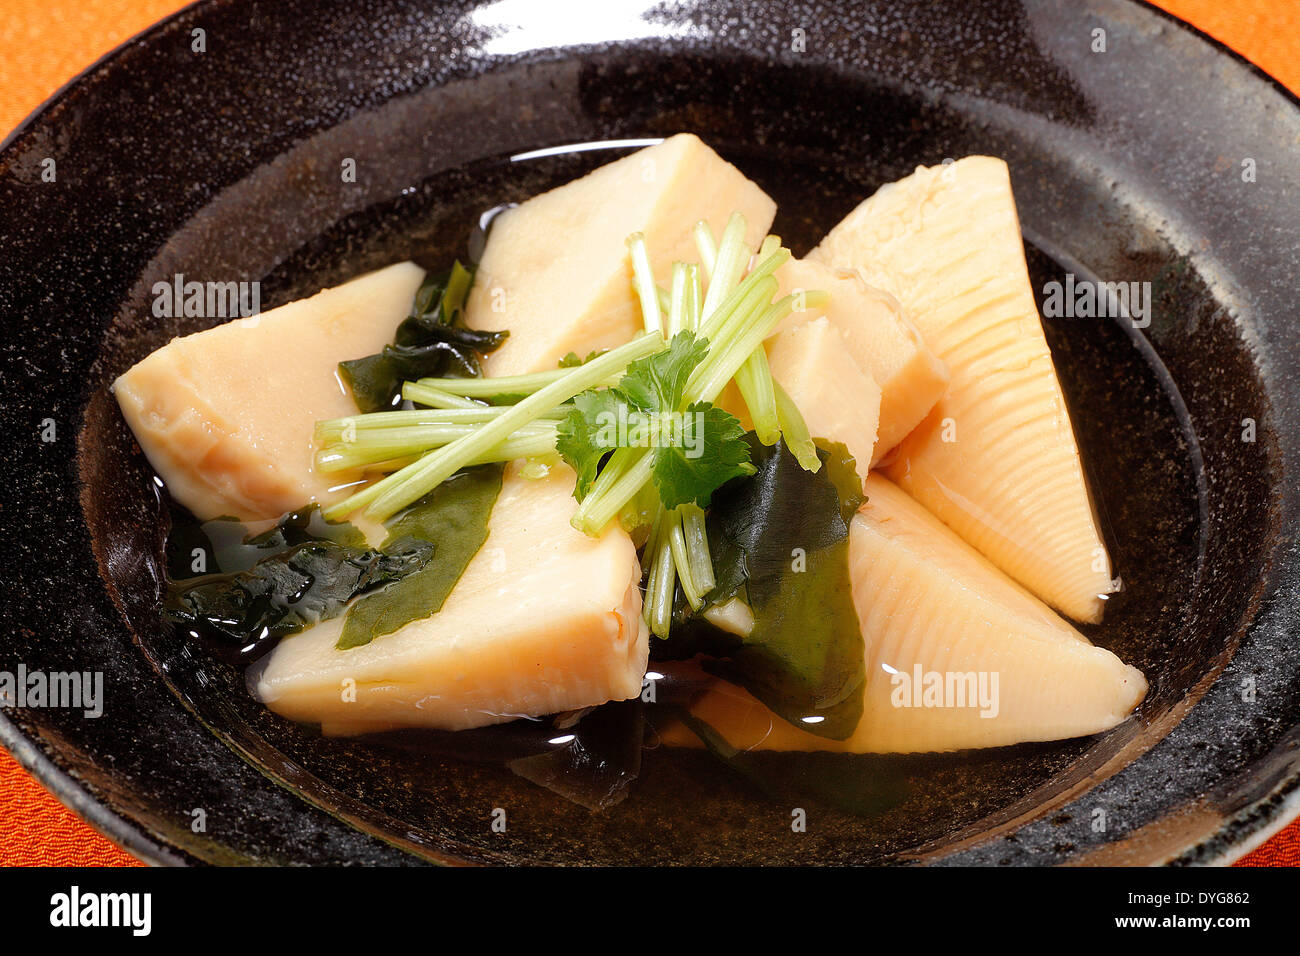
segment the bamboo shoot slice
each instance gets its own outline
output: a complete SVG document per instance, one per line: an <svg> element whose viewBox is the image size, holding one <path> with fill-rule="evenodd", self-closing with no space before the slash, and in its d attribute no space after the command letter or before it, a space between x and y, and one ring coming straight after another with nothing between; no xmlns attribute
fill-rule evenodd
<svg viewBox="0 0 1300 956"><path fill-rule="evenodd" d="M920 426L903 441L887 470L887 474L1012 577L1068 616L1087 623L1101 620L1105 597L1117 587L1089 495L1072 427L1029 283L1018 220L1006 163L977 155L945 166L918 169L912 176L881 188L834 228L809 257L830 264L858 269L869 284L889 291L905 306L927 343L951 369L949 389Z"/></svg>
<svg viewBox="0 0 1300 956"><path fill-rule="evenodd" d="M888 753L947 751L1069 738L1103 732L1124 720L1144 697L1148 686L1142 674L1109 651L1091 644L1078 631L1001 572L899 488L875 473L866 483L867 500L849 529L853 595L866 643L865 709L859 727L848 740L836 741L812 735L779 718L741 688L719 680L692 705L692 713L738 749ZM699 745L692 733L676 725L660 730L669 745Z"/></svg>

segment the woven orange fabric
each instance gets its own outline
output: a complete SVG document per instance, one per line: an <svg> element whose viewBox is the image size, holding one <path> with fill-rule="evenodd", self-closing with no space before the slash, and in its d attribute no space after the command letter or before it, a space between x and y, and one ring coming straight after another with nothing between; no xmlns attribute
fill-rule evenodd
<svg viewBox="0 0 1300 956"><path fill-rule="evenodd" d="M32 777L6 752L0 749L0 865L118 866L141 865L132 856L105 838L65 807Z"/></svg>
<svg viewBox="0 0 1300 956"><path fill-rule="evenodd" d="M156 21L187 4L174 0L0 0L0 137L7 133L56 89L98 57ZM7 755L0 751L0 865L120 865L134 863L134 859L93 830L49 795ZM1159 5L1228 45L1300 93L1300 3L1275 0L1162 0ZM1300 824L1299 820L1242 860L1241 865L1300 865Z"/></svg>

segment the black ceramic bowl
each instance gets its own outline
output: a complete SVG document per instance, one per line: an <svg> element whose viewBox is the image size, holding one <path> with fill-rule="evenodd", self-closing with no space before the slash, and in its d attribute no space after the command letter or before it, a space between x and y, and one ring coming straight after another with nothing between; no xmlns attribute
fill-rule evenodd
<svg viewBox="0 0 1300 956"><path fill-rule="evenodd" d="M38 111L0 149L0 277L3 503L0 512L6 622L0 670L101 671L106 680L103 716L56 708L5 708L0 738L58 796L131 851L161 862L885 862L1002 863L1224 861L1258 842L1295 812L1300 771L1300 595L1296 551L1300 418L1295 305L1300 299L1300 112L1294 99L1252 68L1154 9L1128 3L792 2L574 3L218 0L189 8L108 56ZM1101 737L962 755L843 759L837 771L900 784L894 801L866 808L817 796L828 769L814 760L775 766L790 792L775 796L699 754L648 750L628 800L593 813L490 763L322 738L256 707L236 671L172 639L157 620L167 512L105 386L117 373L198 320L152 318L149 288L161 278L261 280L265 308L408 255L435 264L462 252L479 211L527 196L620 154L618 147L518 158L549 147L655 137L695 130L781 202L776 230L800 253L876 186L946 157L989 152L1010 162L1036 286L1064 273L1153 284L1151 327L1107 320L1052 320L1047 327L1125 589L1092 636L1147 672L1152 690L1135 718ZM789 793L811 808L808 832L791 838ZM510 813L505 834L488 826L495 807ZM341 182L343 159L356 159L357 182Z"/></svg>

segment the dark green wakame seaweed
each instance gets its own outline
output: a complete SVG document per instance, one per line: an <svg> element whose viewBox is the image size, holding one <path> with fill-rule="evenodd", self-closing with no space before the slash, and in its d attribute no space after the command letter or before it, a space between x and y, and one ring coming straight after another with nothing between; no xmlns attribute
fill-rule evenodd
<svg viewBox="0 0 1300 956"><path fill-rule="evenodd" d="M353 599L393 583L427 566L435 551L431 542L409 539L388 552L367 547L361 535L352 526L329 526L318 520L314 508L289 514L271 530L251 537L242 523L226 519L204 523L192 540L206 539L211 550L192 549L190 554L211 565L213 571L170 581L163 609L163 618L218 646L238 660L251 661L267 653L282 637L341 614ZM336 533L323 531L331 527L340 528Z"/></svg>
<svg viewBox="0 0 1300 956"><path fill-rule="evenodd" d="M272 529L255 535L239 520L223 518L182 529L168 541L169 582L163 610L164 618L214 645L238 661L251 662L266 653L283 637L342 614L347 614L338 648L359 647L416 619L435 614L487 537L487 523L501 487L503 465L484 465L461 472L394 518L382 548L370 548L355 526L324 522L315 506L285 515Z"/></svg>
<svg viewBox="0 0 1300 956"><path fill-rule="evenodd" d="M851 735L863 715L864 644L852 594L848 562L848 525L863 499L854 461L842 445L819 442L818 454L824 465L816 474L804 470L782 443L764 447L751 432L747 437L756 474L731 481L716 491L707 521L717 583L707 598L708 605L723 604L735 596L747 601L755 618L751 633L744 639L722 630L682 606L669 640L652 642L652 653L660 659L682 659L702 653L707 670L746 688L781 717L812 734L840 740Z"/></svg>
<svg viewBox="0 0 1300 956"><path fill-rule="evenodd" d="M411 315L398 326L393 343L376 354L338 363L340 373L351 389L356 406L362 413L392 409L400 404L401 383L428 377L477 377L481 375L480 357L497 349L509 335L506 331L489 332L470 329L463 324L464 305L473 277L473 272L456 261L448 274L426 277L416 295Z"/></svg>
<svg viewBox="0 0 1300 956"><path fill-rule="evenodd" d="M466 469L448 479L388 523L389 533L382 547L398 553L431 541L436 557L383 591L361 599L349 608L337 647L344 650L363 645L414 620L429 617L438 611L487 537L489 518L502 486L504 465L492 464Z"/></svg>

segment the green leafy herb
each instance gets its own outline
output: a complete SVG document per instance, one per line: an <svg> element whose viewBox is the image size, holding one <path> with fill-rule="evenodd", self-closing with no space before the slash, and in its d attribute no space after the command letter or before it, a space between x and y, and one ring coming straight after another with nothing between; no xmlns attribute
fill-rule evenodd
<svg viewBox="0 0 1300 956"><path fill-rule="evenodd" d="M620 392L634 405L647 411L664 412L675 410L681 402L690 375L709 353L709 342L705 339L698 339L692 331L683 331L671 339L668 349L632 363L618 386Z"/></svg>
<svg viewBox="0 0 1300 956"><path fill-rule="evenodd" d="M555 414L577 394L601 385L627 368L630 363L661 350L664 344L658 336L643 335L590 361L585 366L525 376L530 379L545 378L545 383L489 420L481 423L469 434L439 447L436 441L428 443L430 451L326 510L324 515L331 520L341 519L364 507L367 516L383 521L410 505L462 469L470 465L549 453L554 450L554 432L545 437L546 448L502 451L516 439L531 436L530 445L538 444L536 433L528 427ZM450 379L423 379L419 384L444 393L454 402L458 399L443 388ZM465 383L491 384L492 389L499 388L500 379L459 379ZM480 406L467 401L461 408L474 409ZM506 391L517 391L518 378Z"/></svg>
<svg viewBox="0 0 1300 956"><path fill-rule="evenodd" d="M579 475L575 493L580 502L590 490L605 456L619 448L650 448L652 457L651 475L664 507L671 508L690 502L706 506L714 489L732 478L749 473L749 450L737 418L707 402L696 402L681 410L689 376L708 354L708 342L685 330L674 336L668 349L631 363L618 386L585 392L574 397L573 407L558 427L556 449Z"/></svg>
<svg viewBox="0 0 1300 956"><path fill-rule="evenodd" d="M795 403L783 401L763 356L763 341L794 308L793 294L773 301L780 288L772 273L792 255L774 235L766 238L758 251L760 262L744 274L753 253L745 244L745 217L737 212L731 215L721 243L715 246L706 225L695 229L710 282L702 299L701 268L675 262L671 292L656 287L644 236L634 233L627 241L645 334L607 352L565 356L554 370L498 379L426 377L404 385L402 398L438 409L474 409L484 401L508 404L508 410L495 420L477 422L462 436L446 442L446 429L430 429L402 443L403 455L393 453L387 442L367 441L366 447L345 453L333 447L321 451L333 466L363 465L387 475L328 509L326 516L336 520L363 509L368 517L385 520L464 467L520 454L508 441L530 439L530 449L542 442L536 434L522 435L525 426L561 410L567 420L564 454L579 473L579 505L571 523L586 534L598 535L652 484L669 515L660 541L679 555L670 562L655 553L663 570L659 609L670 608L680 558L692 559L689 584L712 580L699 547L683 548L683 538L697 541L700 517L689 510L708 502L712 489L732 475L750 473L737 422L711 405L730 381L745 370L737 381L768 442L784 434L806 468L820 467ZM579 393L613 385L613 394L567 407ZM805 294L820 303L827 295L814 290ZM700 584L690 599L696 604L704 591Z"/></svg>
<svg viewBox="0 0 1300 956"><path fill-rule="evenodd" d="M617 447L617 432L608 428L608 423L615 422L620 408L626 408L625 400L615 389L606 388L583 392L573 398L573 408L557 428L556 450L577 472L575 497L580 501L587 495L605 457Z"/></svg>
<svg viewBox="0 0 1300 956"><path fill-rule="evenodd" d="M708 525L717 583L706 599L711 606L739 597L751 607L755 623L748 637L735 637L692 615L656 652L666 657L685 657L698 652L716 657L706 665L711 672L744 686L779 715L807 732L839 740L849 737L862 717L865 651L852 594L848 563L848 522L863 500L852 457L838 444L817 450L824 467L815 472L806 471L784 445L764 446L752 434L747 437L757 472L750 477L732 482L716 491Z"/></svg>
<svg viewBox="0 0 1300 956"><path fill-rule="evenodd" d="M559 368L569 368L578 367L587 363L605 353L605 349L591 350L584 359L580 357L572 350L559 360L558 365Z"/></svg>
<svg viewBox="0 0 1300 956"><path fill-rule="evenodd" d="M721 243L715 243L705 222L694 230L703 266L674 262L670 291L656 286L645 236L634 232L626 242L646 334L608 352L568 353L554 370L496 379L426 377L403 386L401 398L442 410L479 411L484 400L508 409L492 419L460 422L430 420L400 432L387 421L365 421L365 438L333 442L332 423L320 423L318 467L330 471L362 466L388 474L330 508L326 516L339 519L360 510L381 521L407 506L465 466L522 456L544 457L556 451L576 470L574 528L597 536L617 517L629 531L649 531L643 563L650 571L643 611L654 635L664 638L670 630L679 584L690 608L700 612L714 581L703 512L715 489L733 478L754 472L738 420L712 403L734 378L764 446L783 438L803 468L816 472L822 465L799 409L772 379L762 342L794 308L793 294L774 300L780 285L772 273L792 255L774 235L766 237L757 252L757 265L745 272L755 253L745 244L746 220L738 211L729 218ZM805 294L823 305L826 294L813 290ZM559 426L537 424L559 413ZM703 293L702 272L709 274L707 293Z"/></svg>
<svg viewBox="0 0 1300 956"><path fill-rule="evenodd" d="M463 323L463 307L473 275L457 261L448 275L426 278L416 295L412 314L398 326L393 345L385 346L380 353L339 363L340 373L349 386L360 412L369 412L392 409L399 401L402 383L428 377L477 377L481 375L480 356L499 348L509 332L486 332L466 328Z"/></svg>
<svg viewBox="0 0 1300 956"><path fill-rule="evenodd" d="M666 509L689 503L707 506L715 489L735 477L749 474L752 468L742 426L735 417L708 402L698 402L689 406L682 427L682 440L672 442L656 450L653 471L655 485Z"/></svg>
<svg viewBox="0 0 1300 956"><path fill-rule="evenodd" d="M402 553L423 547L433 548L435 558L380 592L363 598L349 608L337 646L340 650L361 646L414 620L426 618L439 611L469 563L488 536L488 520L502 484L503 465L488 465L464 470L438 486L390 522L383 551Z"/></svg>

